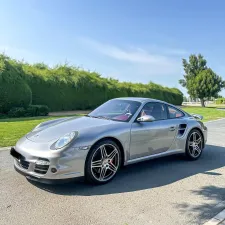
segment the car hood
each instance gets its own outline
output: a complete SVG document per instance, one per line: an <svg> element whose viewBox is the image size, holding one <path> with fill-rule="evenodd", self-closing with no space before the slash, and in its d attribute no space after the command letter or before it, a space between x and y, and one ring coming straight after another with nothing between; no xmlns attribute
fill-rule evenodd
<svg viewBox="0 0 225 225"><path fill-rule="evenodd" d="M86 117L81 117L79 118L74 118L64 119L63 121L51 124L52 125L43 126L43 128L39 130L31 132L26 135L27 139L34 142L48 142L56 140L67 133L74 131L78 131L79 132L85 129L99 129L99 127L117 123L119 122L103 119L94 118Z"/></svg>

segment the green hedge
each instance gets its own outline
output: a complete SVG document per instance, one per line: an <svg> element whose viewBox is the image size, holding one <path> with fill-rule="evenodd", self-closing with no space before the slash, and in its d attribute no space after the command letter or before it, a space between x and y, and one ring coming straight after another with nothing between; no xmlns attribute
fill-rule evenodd
<svg viewBox="0 0 225 225"><path fill-rule="evenodd" d="M17 65L12 62L9 58L4 57L0 54L0 113L6 113L13 107L22 107L27 108L28 106L31 102L32 97L32 93L30 88L23 78L25 76L23 75L21 70L17 69Z"/></svg>
<svg viewBox="0 0 225 225"><path fill-rule="evenodd" d="M225 98L218 98L217 100L216 98L216 102L215 100L216 104L225 104Z"/></svg>
<svg viewBox="0 0 225 225"><path fill-rule="evenodd" d="M32 65L24 62L13 61L13 65L20 71L24 80L30 87L32 91L32 104L39 105L46 105L53 111L85 109L92 109L96 107L109 99L120 97L125 97L129 96L155 98L166 101L177 105L181 105L183 98L183 94L178 89L165 87L152 83L147 84L124 82L120 82L114 79L101 77L98 73L83 70L72 66L64 65L58 65L52 68L42 63Z"/></svg>

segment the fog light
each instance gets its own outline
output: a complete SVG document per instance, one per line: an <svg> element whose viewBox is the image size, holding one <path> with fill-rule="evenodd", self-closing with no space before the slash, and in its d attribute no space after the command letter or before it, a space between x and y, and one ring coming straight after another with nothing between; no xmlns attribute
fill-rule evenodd
<svg viewBox="0 0 225 225"><path fill-rule="evenodd" d="M57 169L55 168L51 168L51 172L54 173L58 172L57 171Z"/></svg>
<svg viewBox="0 0 225 225"><path fill-rule="evenodd" d="M50 165L50 162L49 161L41 160L37 160L36 163L36 165Z"/></svg>

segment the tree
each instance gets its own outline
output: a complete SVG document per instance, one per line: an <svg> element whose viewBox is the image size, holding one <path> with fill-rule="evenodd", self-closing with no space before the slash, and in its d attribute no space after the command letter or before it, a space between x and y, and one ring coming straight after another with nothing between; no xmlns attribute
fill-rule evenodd
<svg viewBox="0 0 225 225"><path fill-rule="evenodd" d="M205 107L205 99L208 98L212 97L216 97L221 90L221 89L225 87L225 83L220 76L216 75L211 69L206 66L207 62L203 57L203 56L199 54L198 56L194 55L190 55L188 63L186 59L183 59L183 65L185 73L184 78L184 79L179 80L179 83L184 87L186 87L191 98L199 98L201 102L202 107Z"/></svg>
<svg viewBox="0 0 225 225"><path fill-rule="evenodd" d="M195 82L191 82L193 93L193 95L198 96L196 97L200 98L201 104L203 107L205 106L204 101L205 103L205 98L214 97L219 93L224 86L224 82L221 77L220 77L214 73L211 69L207 69L200 72L193 80Z"/></svg>
<svg viewBox="0 0 225 225"><path fill-rule="evenodd" d="M183 96L183 100L184 102L188 102L188 100L186 96Z"/></svg>
<svg viewBox="0 0 225 225"><path fill-rule="evenodd" d="M218 95L215 96L215 98L225 98L223 96L218 94Z"/></svg>

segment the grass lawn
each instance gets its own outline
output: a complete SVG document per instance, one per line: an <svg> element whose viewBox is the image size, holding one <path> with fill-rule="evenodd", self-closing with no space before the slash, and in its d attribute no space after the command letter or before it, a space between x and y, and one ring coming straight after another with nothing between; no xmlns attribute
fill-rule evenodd
<svg viewBox="0 0 225 225"><path fill-rule="evenodd" d="M17 141L20 138L30 131L37 125L42 122L49 120L59 118L57 117L52 117L46 116L48 117L36 117L20 118L0 119L0 147L9 146L14 146Z"/></svg>
<svg viewBox="0 0 225 225"><path fill-rule="evenodd" d="M202 115L204 118L203 117L203 122L209 121L210 120L214 120L222 118L225 118L225 110L219 110L215 108L211 107L207 107L203 108L204 107L200 107L192 106L194 107L185 106L181 108L183 109L181 110L183 110L189 113L193 113Z"/></svg>
<svg viewBox="0 0 225 225"><path fill-rule="evenodd" d="M9 146L15 145L16 141L24 135L30 131L37 125L40 123L48 120L57 118L58 117L53 117L47 116L49 117L42 117L20 118L0 119L0 147ZM197 106L191 107L186 106L181 108L188 113L194 113L199 114L203 116L205 121L213 120L221 118L225 118L225 110L217 110L216 108L212 108L212 107L208 108L196 107Z"/></svg>

